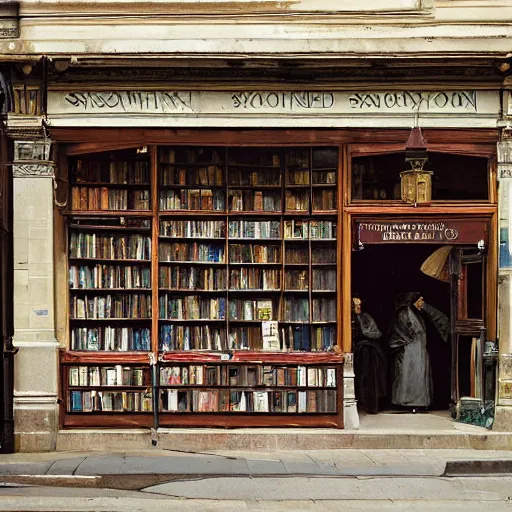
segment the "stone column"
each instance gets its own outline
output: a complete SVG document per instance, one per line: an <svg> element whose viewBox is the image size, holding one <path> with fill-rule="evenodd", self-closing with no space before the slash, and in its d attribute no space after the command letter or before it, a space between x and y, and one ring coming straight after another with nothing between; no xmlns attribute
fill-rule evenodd
<svg viewBox="0 0 512 512"><path fill-rule="evenodd" d="M47 149L41 153L41 147L46 141L15 141L15 161L13 165L14 269L14 335L13 342L18 351L15 357L14 398L15 446L17 451L55 451L58 426L58 344L55 337L54 312L53 216L53 165L49 162ZM35 152L29 161L30 152Z"/></svg>
<svg viewBox="0 0 512 512"><path fill-rule="evenodd" d="M497 399L495 419L493 429L501 431L512 431L512 307L512 239L512 211L510 207L512 200L512 133L508 130L504 130L501 140L498 144L499 216L499 235L500 239L499 252L498 301L498 331L499 347L498 368Z"/></svg>

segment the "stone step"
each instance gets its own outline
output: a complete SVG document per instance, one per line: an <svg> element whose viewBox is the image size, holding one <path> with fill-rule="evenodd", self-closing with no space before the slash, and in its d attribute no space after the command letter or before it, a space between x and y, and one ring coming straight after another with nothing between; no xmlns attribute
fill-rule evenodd
<svg viewBox="0 0 512 512"><path fill-rule="evenodd" d="M490 450L512 450L512 432L496 432L479 429L469 432L454 430L422 430L408 431L404 430L354 431L331 429L249 428L224 430L200 428L192 429L159 429L156 435L148 429L72 429L59 431L57 438L57 451L90 450L138 450L150 448L155 440L157 448L180 451L245 450L313 450L336 449L467 449Z"/></svg>

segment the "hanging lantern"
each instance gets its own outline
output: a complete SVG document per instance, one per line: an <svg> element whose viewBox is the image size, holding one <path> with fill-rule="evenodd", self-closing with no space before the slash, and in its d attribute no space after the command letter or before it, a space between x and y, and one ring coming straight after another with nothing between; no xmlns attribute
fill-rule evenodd
<svg viewBox="0 0 512 512"><path fill-rule="evenodd" d="M403 201L414 205L430 203L432 194L432 176L433 172L424 170L423 168L428 159L427 154L427 143L422 135L421 128L416 127L411 130L409 138L406 144L405 150L406 156L405 161L411 165L411 169L400 173L401 181L401 196Z"/></svg>

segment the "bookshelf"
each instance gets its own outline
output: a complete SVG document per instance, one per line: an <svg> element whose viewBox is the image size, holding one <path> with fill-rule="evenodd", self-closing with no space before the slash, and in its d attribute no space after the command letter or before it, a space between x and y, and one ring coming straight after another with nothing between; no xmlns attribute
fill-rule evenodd
<svg viewBox="0 0 512 512"><path fill-rule="evenodd" d="M343 394L340 385L343 381L343 365L341 357L310 353L301 357L294 355L282 356L275 354L264 361L245 351L233 351L231 360L222 360L213 354L201 360L182 354L176 358L166 355L159 365L156 389L160 414L159 426L203 426L207 415L209 426L318 426L343 427Z"/></svg>
<svg viewBox="0 0 512 512"><path fill-rule="evenodd" d="M337 148L287 148L184 146L151 146L147 152L124 150L70 159L71 185L68 229L69 291L69 349L62 358L65 418L64 426L81 424L107 426L135 415L146 418L153 408L155 417L165 417L166 424L201 424L190 418L210 412L220 423L230 424L229 416L236 412L237 422L245 415L259 415L258 422L270 424L272 415L314 417L313 424L330 424L340 413L339 399L343 378L338 375L340 358L332 353L338 342L338 273ZM266 365L289 375L310 370L337 376L332 386L290 384L287 389L260 378ZM175 389L161 379L171 367L183 371L189 364L216 375L216 384L182 383ZM256 367L259 380L224 385L228 363L217 358L221 355L243 374ZM123 384L124 367L144 376L145 391L110 384L114 370ZM233 360L236 353L258 356L251 364ZM93 370L103 377L93 385L83 375ZM151 380L151 365L158 357L158 375ZM186 400L187 408L179 411L180 398ZM213 355L216 363L209 367L205 361ZM318 363L311 359L316 356L328 358ZM80 386L75 385L78 371ZM186 362L179 357L194 359Z"/></svg>

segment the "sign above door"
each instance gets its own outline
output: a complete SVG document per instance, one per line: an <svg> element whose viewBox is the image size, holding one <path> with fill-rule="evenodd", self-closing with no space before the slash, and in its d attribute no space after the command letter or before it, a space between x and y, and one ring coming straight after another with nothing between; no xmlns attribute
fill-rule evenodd
<svg viewBox="0 0 512 512"><path fill-rule="evenodd" d="M488 246L489 225L487 220L479 219L435 219L430 218L418 220L403 219L393 220L354 220L354 234L358 245L386 243L390 244L403 243L419 243L461 245L481 245Z"/></svg>

